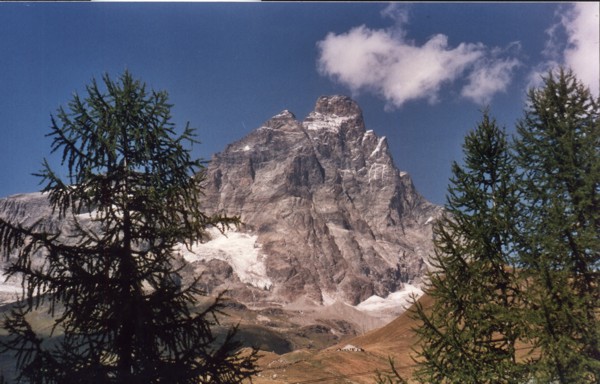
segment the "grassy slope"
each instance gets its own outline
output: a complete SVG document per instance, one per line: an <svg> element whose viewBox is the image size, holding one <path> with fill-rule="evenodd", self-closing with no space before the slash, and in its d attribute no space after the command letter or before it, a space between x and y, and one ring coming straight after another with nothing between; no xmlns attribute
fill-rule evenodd
<svg viewBox="0 0 600 384"><path fill-rule="evenodd" d="M401 373L408 377L414 364L412 359L413 349L417 343L417 338L412 329L418 324L411 318L408 313L404 313L386 326L345 341L333 347L318 351L301 350L282 355L278 355L271 353L265 353L261 359L260 364L263 371L260 376L253 379L253 383L259 384L276 383L367 383L371 384L375 383L376 371L389 371L389 357L393 358ZM364 352L352 352L336 351L347 344L351 344L363 348ZM426 296L420 300L426 307L431 303L431 299Z"/></svg>

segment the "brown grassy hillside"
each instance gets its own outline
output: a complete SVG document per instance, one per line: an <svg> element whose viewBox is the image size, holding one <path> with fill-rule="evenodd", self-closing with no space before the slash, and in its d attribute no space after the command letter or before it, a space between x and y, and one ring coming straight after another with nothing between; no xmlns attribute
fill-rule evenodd
<svg viewBox="0 0 600 384"><path fill-rule="evenodd" d="M374 384L377 371L383 372L389 370L389 357L393 358L399 371L408 378L415 364L411 358L418 339L412 329L418 325L406 312L390 323L383 327L354 338L346 340L335 346L319 351L301 350L281 355L270 353L265 353L260 360L260 365L263 370L259 376L253 379L253 383L262 384L273 383L296 383L300 384L317 383L339 383ZM363 348L362 352L337 351L348 344ZM423 296L420 300L424 306L429 306L432 300L427 296Z"/></svg>

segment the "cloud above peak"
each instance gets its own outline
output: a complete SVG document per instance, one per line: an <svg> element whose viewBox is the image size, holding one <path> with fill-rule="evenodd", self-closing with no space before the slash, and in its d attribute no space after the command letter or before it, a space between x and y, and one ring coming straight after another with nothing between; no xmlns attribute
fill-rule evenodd
<svg viewBox="0 0 600 384"><path fill-rule="evenodd" d="M584 3L574 3L571 8L562 14L561 23L567 34L568 38L568 44L564 51L564 64L572 68L582 82L588 86L594 95L599 96L600 76L600 21L599 17L600 9L600 4L597 2L586 2Z"/></svg>
<svg viewBox="0 0 600 384"><path fill-rule="evenodd" d="M476 61L466 76L467 84L463 87L460 95L478 104L489 104L492 98L496 93L505 92L512 79L515 69L521 66L521 62L517 59L513 57L502 57L506 50L494 49L491 53ZM507 52L513 49L520 50L520 43L513 43L508 47Z"/></svg>
<svg viewBox="0 0 600 384"><path fill-rule="evenodd" d="M548 38L542 53L544 60L537 65L530 71L527 88L536 88L543 84L543 77L558 66L562 66L572 69L580 81L589 88L592 94L598 98L600 91L600 23L599 19L600 9L600 4L596 2L589 2L583 3L577 3L561 4L556 11L555 15L558 21L549 27L546 32Z"/></svg>
<svg viewBox="0 0 600 384"><path fill-rule="evenodd" d="M455 47L448 46L448 36L441 34L434 35L421 46L405 40L406 31L401 28L408 22L408 15L401 10L389 8L385 12L396 21L396 27L388 29L371 29L363 25L356 27L345 33L338 34L330 33L322 40L317 43L319 51L317 66L319 73L347 86L354 94L369 92L384 98L388 109L398 108L412 100L424 99L431 103L439 101L442 86L459 81L466 82L461 92L462 96L479 104L488 104L494 94L505 91L512 78L512 72L519 64L519 60L499 57L497 48L493 50L480 43L462 43Z"/></svg>

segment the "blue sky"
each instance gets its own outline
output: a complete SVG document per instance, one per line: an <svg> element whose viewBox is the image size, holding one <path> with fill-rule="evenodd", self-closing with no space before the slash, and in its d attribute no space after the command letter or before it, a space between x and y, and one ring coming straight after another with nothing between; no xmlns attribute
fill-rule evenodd
<svg viewBox="0 0 600 384"><path fill-rule="evenodd" d="M91 3L0 3L0 197L39 190L38 179L30 175L39 170L44 157L54 161L46 135L49 131L51 114L70 100L74 92L84 94L85 85L107 73L115 78L127 69L152 88L169 92L174 122L182 127L188 120L196 129L202 144L193 148L194 155L207 159L233 141L239 139L282 110L290 109L300 120L310 112L319 95L344 94L351 96L362 106L367 128L387 137L397 168L410 173L418 190L430 201L443 204L452 160L461 160L463 136L479 122L482 106L489 105L499 124L511 131L522 114L526 89L539 83L539 74L558 64L569 65L598 96L599 31L598 3L211 3L192 2L172 3Z"/></svg>

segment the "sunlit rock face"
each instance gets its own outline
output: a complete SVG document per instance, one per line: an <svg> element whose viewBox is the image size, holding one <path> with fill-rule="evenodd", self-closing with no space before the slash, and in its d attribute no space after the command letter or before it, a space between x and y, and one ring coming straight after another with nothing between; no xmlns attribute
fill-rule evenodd
<svg viewBox="0 0 600 384"><path fill-rule="evenodd" d="M238 295L257 301L289 303L300 300L326 304L338 300L354 305L374 295L383 297L402 288L404 283L418 283L425 270L427 257L433 252L431 223L440 213L440 208L428 202L416 191L408 174L396 168L389 152L386 139L366 130L360 107L352 99L342 96L325 96L318 99L314 110L301 122L287 109L274 116L248 135L214 156L207 170L205 209L209 212L240 216L245 225L240 230L255 242L247 252L252 261L263 263L265 268L252 267L265 275L260 278L237 273L245 287Z"/></svg>

